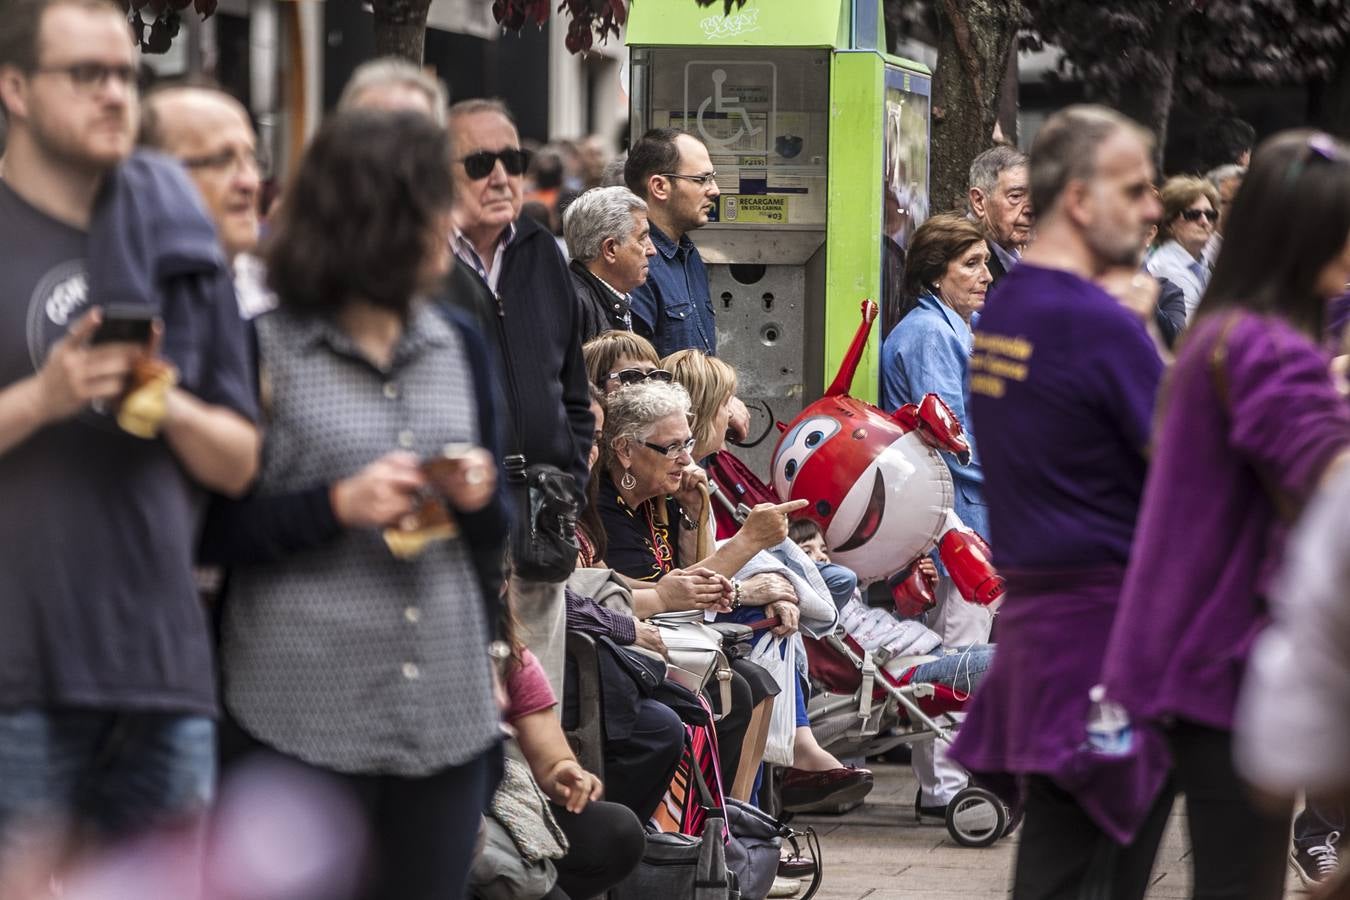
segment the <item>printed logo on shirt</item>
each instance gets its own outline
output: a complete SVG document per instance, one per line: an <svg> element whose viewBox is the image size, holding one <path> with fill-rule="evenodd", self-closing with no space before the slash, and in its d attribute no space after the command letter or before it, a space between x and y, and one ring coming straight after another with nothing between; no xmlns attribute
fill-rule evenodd
<svg viewBox="0 0 1350 900"><path fill-rule="evenodd" d="M30 300L27 313L27 333L28 347L34 370L40 369L52 345L64 335L71 324L83 315L89 303L86 269L84 260L73 260L56 265L38 280Z"/></svg>
<svg viewBox="0 0 1350 900"><path fill-rule="evenodd" d="M89 307L89 295L85 260L73 260L57 264L39 279L29 301L26 319L27 343L31 361L35 372L41 368L55 343L65 336L70 326L84 315ZM108 414L88 409L79 415L79 421L106 430L117 430L116 424Z"/></svg>
<svg viewBox="0 0 1350 900"><path fill-rule="evenodd" d="M1013 337L983 332L974 335L974 348L970 364L970 386L972 393L997 398L1003 397L1006 390L1006 380L1021 382L1026 380L1028 375L1028 364L1034 352L1034 345L1023 337Z"/></svg>

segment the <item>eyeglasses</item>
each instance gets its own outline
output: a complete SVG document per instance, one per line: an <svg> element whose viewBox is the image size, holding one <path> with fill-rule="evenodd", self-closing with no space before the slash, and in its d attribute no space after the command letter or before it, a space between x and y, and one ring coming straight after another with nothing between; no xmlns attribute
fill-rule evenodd
<svg viewBox="0 0 1350 900"><path fill-rule="evenodd" d="M1333 163L1350 163L1350 158L1337 140L1322 131L1310 135L1301 151L1292 161L1284 179L1284 187L1286 191L1292 188L1309 163L1318 159Z"/></svg>
<svg viewBox="0 0 1350 900"><path fill-rule="evenodd" d="M469 177L474 180L480 180L489 176L499 159L509 175L518 176L523 174L528 164L528 154L520 148L509 148L499 151L480 151L469 155L460 160L464 166Z"/></svg>
<svg viewBox="0 0 1350 900"><path fill-rule="evenodd" d="M672 443L668 445L661 445L646 441L642 442L645 447L663 455L670 460L678 459L682 454L691 454L695 444L695 438L691 437L684 441Z"/></svg>
<svg viewBox="0 0 1350 900"><path fill-rule="evenodd" d="M1202 217L1208 219L1212 224L1218 220L1219 213L1212 209L1191 209L1182 210L1180 214L1182 218L1189 222L1198 222Z"/></svg>
<svg viewBox="0 0 1350 900"><path fill-rule="evenodd" d="M682 179L688 180L697 184L701 187L706 187L709 182L715 182L717 174L714 170L708 173L695 175L676 173L660 173L662 177Z"/></svg>
<svg viewBox="0 0 1350 900"><path fill-rule="evenodd" d="M137 67L129 65L106 65L99 63L86 62L60 66L39 66L32 71L39 74L64 74L69 78L76 91L83 95L89 95L107 85L110 80L115 80L126 90L133 93L138 92Z"/></svg>
<svg viewBox="0 0 1350 900"><path fill-rule="evenodd" d="M203 170L231 177L246 167L251 168L262 178L267 178L270 171L270 164L264 152L260 149L249 151L242 151L234 149L224 149L216 153L202 156L181 158L180 162L187 168L193 170Z"/></svg>
<svg viewBox="0 0 1350 900"><path fill-rule="evenodd" d="M605 381L617 380L624 386L635 384L648 379L669 384L673 381L672 373L663 369L655 369L647 371L635 368L629 368L612 372L607 375Z"/></svg>

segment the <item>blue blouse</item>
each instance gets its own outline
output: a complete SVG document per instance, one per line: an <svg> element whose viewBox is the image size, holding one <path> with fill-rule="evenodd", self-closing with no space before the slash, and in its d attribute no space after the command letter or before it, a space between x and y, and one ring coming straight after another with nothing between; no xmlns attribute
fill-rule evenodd
<svg viewBox="0 0 1350 900"><path fill-rule="evenodd" d="M881 361L881 405L889 413L907 403L917 403L928 393L938 394L962 424L971 447L971 462L963 467L951 454L943 453L953 478L955 489L955 511L966 525L985 537L988 533L987 512L982 493L983 477L969 414L968 371L973 344L973 330L957 313L930 292L919 297L918 305L905 316L884 340Z"/></svg>

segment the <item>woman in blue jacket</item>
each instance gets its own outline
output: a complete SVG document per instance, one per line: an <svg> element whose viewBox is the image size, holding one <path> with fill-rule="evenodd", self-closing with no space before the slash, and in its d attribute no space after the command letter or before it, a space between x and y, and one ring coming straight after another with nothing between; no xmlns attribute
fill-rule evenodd
<svg viewBox="0 0 1350 900"><path fill-rule="evenodd" d="M964 466L949 454L943 454L954 483L954 510L966 526L983 536L988 537L987 513L982 493L983 478L969 418L968 370L973 344L973 319L982 307L992 278L988 269L989 247L975 224L955 212L931 216L914 234L907 256L904 287L907 311L883 342L881 404L889 412L907 403L918 403L928 393L938 394L966 429L972 452L970 462ZM938 608L932 626L947 647L960 647L988 642L991 620L987 608L964 601L939 561ZM942 816L948 801L966 784L968 777L956 764L945 762L945 753L931 745L915 749L915 772L919 774L920 792L915 805L920 818Z"/></svg>

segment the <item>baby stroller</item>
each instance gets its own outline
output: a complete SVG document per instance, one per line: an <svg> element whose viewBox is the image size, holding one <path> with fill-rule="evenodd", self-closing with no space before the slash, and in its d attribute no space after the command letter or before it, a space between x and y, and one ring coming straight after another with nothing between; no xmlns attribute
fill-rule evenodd
<svg viewBox="0 0 1350 900"><path fill-rule="evenodd" d="M911 682L921 657L894 681L859 644L840 629L823 639L804 638L811 679L818 692L807 705L813 732L822 747L841 757L875 756L902 744L930 740L951 741L955 720L948 714L962 710L967 697L944 685ZM988 847L1014 830L1019 821L994 793L971 784L957 793L948 806L945 823L951 838L961 846Z"/></svg>

